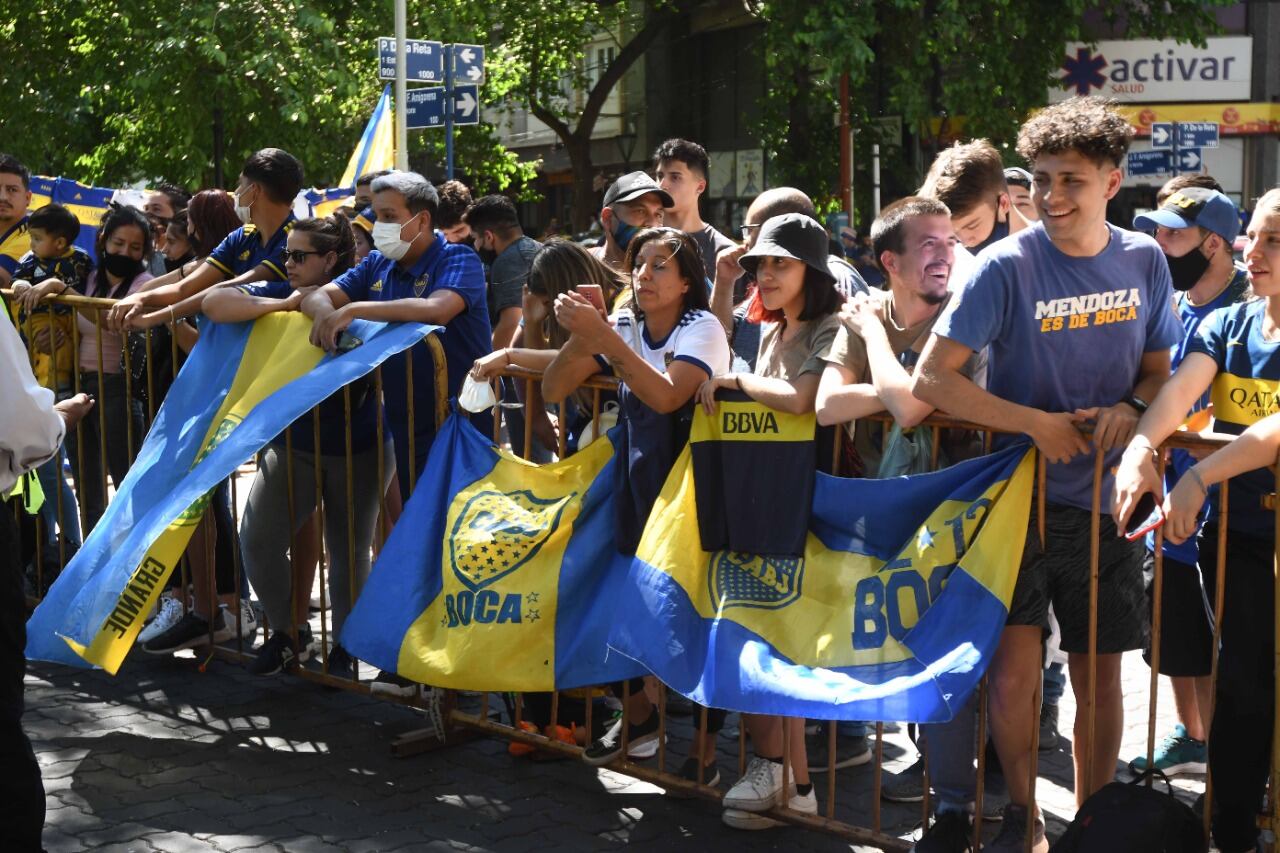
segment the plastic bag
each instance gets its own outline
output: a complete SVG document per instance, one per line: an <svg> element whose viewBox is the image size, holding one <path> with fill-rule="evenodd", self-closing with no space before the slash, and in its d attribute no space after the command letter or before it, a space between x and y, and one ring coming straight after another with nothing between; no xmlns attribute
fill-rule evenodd
<svg viewBox="0 0 1280 853"><path fill-rule="evenodd" d="M486 411L492 408L498 403L492 387L488 381L478 381L468 372L458 398L458 403L461 408L470 413L476 413Z"/></svg>
<svg viewBox="0 0 1280 853"><path fill-rule="evenodd" d="M617 402L610 400L603 405L599 414L600 435L605 434L617 424L619 417L619 407ZM579 450L586 448L596 436L593 422L588 422L579 435L577 445Z"/></svg>

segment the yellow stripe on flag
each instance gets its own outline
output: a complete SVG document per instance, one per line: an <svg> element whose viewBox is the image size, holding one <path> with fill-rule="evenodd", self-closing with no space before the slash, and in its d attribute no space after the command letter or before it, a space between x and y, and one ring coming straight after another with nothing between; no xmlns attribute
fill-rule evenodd
<svg viewBox="0 0 1280 853"><path fill-rule="evenodd" d="M308 336L311 320L298 312L277 312L258 319L248 337L235 378L206 433L203 447L193 463L193 467L227 437L251 410L276 391L311 371L324 355L323 351L311 345ZM74 651L90 662L115 675L131 647L146 617L163 591L164 583L182 555L210 499L211 492L198 500L175 520L153 544L127 584L111 614L87 647L66 639Z"/></svg>

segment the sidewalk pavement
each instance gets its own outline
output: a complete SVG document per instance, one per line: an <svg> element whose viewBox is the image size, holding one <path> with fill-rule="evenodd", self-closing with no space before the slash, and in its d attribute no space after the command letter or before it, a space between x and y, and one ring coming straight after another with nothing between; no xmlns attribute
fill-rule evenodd
<svg viewBox="0 0 1280 853"><path fill-rule="evenodd" d="M69 851L286 851L484 851L654 849L699 851L869 851L817 832L790 827L749 834L722 826L718 807L706 801L669 799L655 786L573 761L534 761L509 758L505 742L485 738L412 758L395 758L389 746L394 736L426 725L422 712L290 677L252 678L239 665L213 661L202 674L194 657L155 659L135 652L118 676L37 663L29 667L26 725L43 767L48 805L45 844L50 853ZM1069 742L1042 756L1039 797L1055 836L1074 812ZM1122 762L1146 748L1148 670L1135 653L1125 658L1126 730ZM839 771L838 817L869 822L872 770L868 766ZM916 759L905 732L886 734L886 773L902 769ZM884 827L905 838L920 821L921 808L884 805ZM721 737L721 768L727 786L737 771L737 737ZM1172 702L1167 683L1161 687L1157 739L1172 727ZM673 768L688 751L678 724L666 759ZM1176 780L1188 802L1201 790L1202 779ZM1068 737L1074 708L1069 691L1061 713ZM826 776L816 776L819 803L825 807Z"/></svg>

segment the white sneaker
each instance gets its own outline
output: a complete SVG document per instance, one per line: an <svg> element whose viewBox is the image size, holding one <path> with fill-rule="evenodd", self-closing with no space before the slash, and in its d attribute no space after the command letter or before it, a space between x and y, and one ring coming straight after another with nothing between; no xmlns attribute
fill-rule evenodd
<svg viewBox="0 0 1280 853"><path fill-rule="evenodd" d="M239 603L240 621L240 636L251 646L255 637L258 624L255 611L249 601L242 599ZM237 627L237 620L234 609L224 603L219 604L222 615L222 626L214 632L214 643L227 643L236 637Z"/></svg>
<svg viewBox="0 0 1280 853"><path fill-rule="evenodd" d="M783 825L783 822L759 813L731 808L726 808L722 815L722 822L733 828L750 831L769 829ZM787 806L790 810L805 814L817 815L818 808L815 790L812 787L808 794L801 796L793 786Z"/></svg>
<svg viewBox="0 0 1280 853"><path fill-rule="evenodd" d="M783 767L781 763L755 756L748 765L744 774L729 790L723 798L723 804L726 809L754 812L766 811L782 802L782 788Z"/></svg>
<svg viewBox="0 0 1280 853"><path fill-rule="evenodd" d="M140 645L151 640L173 627L183 617L184 609L179 600L167 595L160 597L157 613L139 633L136 642Z"/></svg>

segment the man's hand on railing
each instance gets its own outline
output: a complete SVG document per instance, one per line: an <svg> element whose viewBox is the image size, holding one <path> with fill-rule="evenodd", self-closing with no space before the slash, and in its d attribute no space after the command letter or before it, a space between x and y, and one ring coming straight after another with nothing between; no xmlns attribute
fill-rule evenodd
<svg viewBox="0 0 1280 853"><path fill-rule="evenodd" d="M315 317L310 335L310 341L312 345L330 352L336 350L338 338L350 325L354 318L349 304L324 315Z"/></svg>
<svg viewBox="0 0 1280 853"><path fill-rule="evenodd" d="M1150 493L1159 498L1163 493L1163 487L1157 466L1159 454L1144 438L1140 437L1131 442L1122 456L1115 473L1112 501L1112 515L1115 521L1118 534L1125 529L1129 519L1143 495Z"/></svg>
<svg viewBox="0 0 1280 853"><path fill-rule="evenodd" d="M1089 452L1089 442L1076 426L1075 414L1062 412L1058 413L1039 412L1028 430L1028 434L1048 462L1063 463L1078 455Z"/></svg>
<svg viewBox="0 0 1280 853"><path fill-rule="evenodd" d="M85 393L79 393L54 405L54 409L62 419L67 430L73 429L87 412L92 409L95 403L95 399Z"/></svg>
<svg viewBox="0 0 1280 853"><path fill-rule="evenodd" d="M1132 439L1136 431L1139 415L1136 409L1127 403L1122 402L1109 407L1094 407L1086 409L1077 409L1074 416L1078 424L1093 421L1092 432L1094 445L1104 451L1126 446Z"/></svg>

